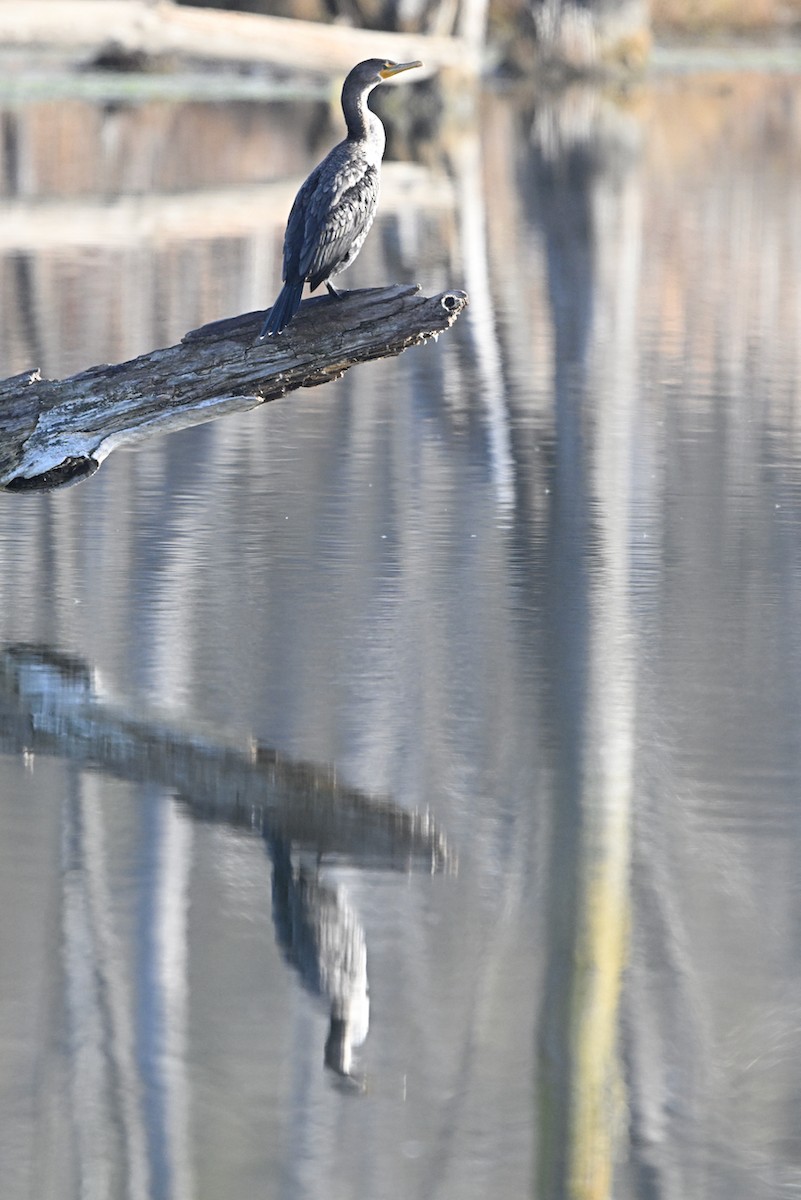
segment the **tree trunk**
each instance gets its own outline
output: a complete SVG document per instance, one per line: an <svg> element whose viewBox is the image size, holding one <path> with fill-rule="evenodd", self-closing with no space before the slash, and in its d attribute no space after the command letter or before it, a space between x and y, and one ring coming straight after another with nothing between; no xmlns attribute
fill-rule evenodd
<svg viewBox="0 0 801 1200"><path fill-rule="evenodd" d="M641 69L648 56L651 41L648 11L645 0L530 0L537 41L538 54L545 65L559 72L583 74L614 69Z"/></svg>

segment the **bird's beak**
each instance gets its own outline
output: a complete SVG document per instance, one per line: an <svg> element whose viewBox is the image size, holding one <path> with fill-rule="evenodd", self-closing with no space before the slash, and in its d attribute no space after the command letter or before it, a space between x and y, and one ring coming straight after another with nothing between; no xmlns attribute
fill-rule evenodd
<svg viewBox="0 0 801 1200"><path fill-rule="evenodd" d="M397 74L407 70L424 66L421 61L417 60L412 62L397 64L399 63L389 63L382 69L378 71L382 79L387 79Z"/></svg>

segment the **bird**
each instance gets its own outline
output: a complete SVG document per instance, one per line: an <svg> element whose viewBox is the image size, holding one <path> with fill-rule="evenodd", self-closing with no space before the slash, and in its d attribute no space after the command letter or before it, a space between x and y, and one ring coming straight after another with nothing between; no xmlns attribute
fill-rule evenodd
<svg viewBox="0 0 801 1200"><path fill-rule="evenodd" d="M308 282L312 291L324 282L331 296L340 295L329 280L350 265L359 253L375 217L379 194L380 169L385 147L385 131L380 119L368 107L367 98L375 87L397 74L424 65L419 61L399 63L388 60L368 59L356 65L345 78L340 101L347 129L347 137L333 148L311 173L299 189L289 214L283 248L283 286L264 322L258 339L281 334L300 308L303 285Z"/></svg>

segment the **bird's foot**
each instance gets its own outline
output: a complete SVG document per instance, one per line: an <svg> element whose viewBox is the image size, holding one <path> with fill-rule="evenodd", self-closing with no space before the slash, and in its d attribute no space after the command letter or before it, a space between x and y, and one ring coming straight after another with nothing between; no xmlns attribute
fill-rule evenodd
<svg viewBox="0 0 801 1200"><path fill-rule="evenodd" d="M333 297L337 298L341 298L343 292L337 290L330 282L326 281L325 285L329 294Z"/></svg>

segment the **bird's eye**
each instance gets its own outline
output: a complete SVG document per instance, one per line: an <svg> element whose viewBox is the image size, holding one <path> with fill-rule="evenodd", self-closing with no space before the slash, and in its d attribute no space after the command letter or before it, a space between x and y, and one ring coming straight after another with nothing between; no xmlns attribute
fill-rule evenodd
<svg viewBox="0 0 801 1200"><path fill-rule="evenodd" d="M385 61L383 65L384 70L385 69L390 69L393 65L394 64L390 61Z"/></svg>

